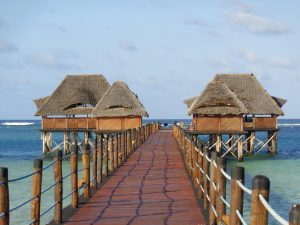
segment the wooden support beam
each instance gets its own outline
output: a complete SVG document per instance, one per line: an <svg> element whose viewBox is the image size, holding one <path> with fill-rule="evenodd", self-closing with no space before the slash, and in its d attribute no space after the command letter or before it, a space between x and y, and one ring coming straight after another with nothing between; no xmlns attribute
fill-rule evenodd
<svg viewBox="0 0 300 225"><path fill-rule="evenodd" d="M242 135L239 135L238 144L237 142L238 148L238 161L243 161L243 142Z"/></svg>
<svg viewBox="0 0 300 225"><path fill-rule="evenodd" d="M278 136L278 132L276 131L268 131L268 139L271 139L268 144L269 150L270 153L275 154L277 153L277 148Z"/></svg>

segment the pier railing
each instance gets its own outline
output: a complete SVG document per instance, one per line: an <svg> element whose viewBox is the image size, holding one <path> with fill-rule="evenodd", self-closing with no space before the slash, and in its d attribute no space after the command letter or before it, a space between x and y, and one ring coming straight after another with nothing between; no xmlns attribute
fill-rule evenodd
<svg viewBox="0 0 300 225"><path fill-rule="evenodd" d="M289 213L289 221L285 220L273 209L269 203L270 181L268 177L260 175L255 176L252 181L252 188L245 187L244 180L245 172L244 167L232 167L230 176L226 171L226 158L220 156L214 151L210 151L198 141L197 137L189 134L185 129L175 124L173 128L173 133L178 143L179 147L182 152L187 170L197 191L197 197L202 198L204 207L209 211L209 224L244 225L248 224L243 217L244 193L251 196L251 200L250 225L267 225L269 213L279 224L288 225L300 225L300 205L293 205ZM230 199L226 199L226 183L229 181Z"/></svg>
<svg viewBox="0 0 300 225"><path fill-rule="evenodd" d="M96 190L103 181L103 176L108 176L114 173L123 163L143 142L147 140L150 135L159 129L159 123L153 123L142 126L137 129L131 129L121 132L107 135L103 134L96 134L95 143L83 143L81 147L76 143L72 143L71 148L71 153L63 157L62 150L57 149L54 156L53 162L46 166L43 166L43 159L35 159L33 162L33 172L18 178L13 179L9 179L7 168L0 167L0 225L6 225L10 224L10 213L31 203L31 221L29 224L39 225L42 217L54 209L53 221L56 223L62 223L62 216L63 202L66 198L71 197L71 207L78 208L80 191L83 190L83 197L88 198L91 196L91 189ZM13 190L9 190L10 183L21 181L32 176L32 197L11 209L9 200L10 194ZM53 204L41 213L41 204L44 194L53 189L54 191L54 200ZM42 190L43 178L43 173L50 168L53 168L54 179L54 183ZM62 160L69 160L70 164L70 169L69 173L63 176ZM64 180L70 177L70 183L71 191L63 196ZM78 163L80 155L82 159L81 164L83 166L79 169ZM82 178L79 177L79 172L82 172Z"/></svg>

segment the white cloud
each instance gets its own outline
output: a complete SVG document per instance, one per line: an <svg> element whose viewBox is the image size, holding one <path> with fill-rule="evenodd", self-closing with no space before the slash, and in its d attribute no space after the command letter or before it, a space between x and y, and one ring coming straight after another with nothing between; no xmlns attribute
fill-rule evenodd
<svg viewBox="0 0 300 225"><path fill-rule="evenodd" d="M35 65L42 67L49 68L47 69L59 70L80 69L80 66L76 64L67 62L52 54L43 54L39 53L33 55L29 58L29 62L30 62Z"/></svg>
<svg viewBox="0 0 300 225"><path fill-rule="evenodd" d="M254 13L243 11L237 11L233 13L232 12L231 19L234 24L241 28L245 29L251 32L258 34L271 34L275 35L284 34L290 32L290 29L285 25L284 24L272 21L260 16L254 14Z"/></svg>
<svg viewBox="0 0 300 225"><path fill-rule="evenodd" d="M270 65L273 66L277 67L278 68L289 70L293 70L297 68L298 63L289 59L285 58L274 58L270 60Z"/></svg>
<svg viewBox="0 0 300 225"><path fill-rule="evenodd" d="M125 51L135 51L139 49L135 46L135 45L131 43L126 41L121 41L123 42L119 42L118 45L119 48Z"/></svg>
<svg viewBox="0 0 300 225"><path fill-rule="evenodd" d="M235 55L239 58L240 58L248 62L252 62L250 63L256 62L258 61L258 57L256 56L254 52L249 49L243 49L235 51Z"/></svg>
<svg viewBox="0 0 300 225"><path fill-rule="evenodd" d="M8 53L18 51L18 48L14 45L11 43L4 40L0 40L0 53Z"/></svg>

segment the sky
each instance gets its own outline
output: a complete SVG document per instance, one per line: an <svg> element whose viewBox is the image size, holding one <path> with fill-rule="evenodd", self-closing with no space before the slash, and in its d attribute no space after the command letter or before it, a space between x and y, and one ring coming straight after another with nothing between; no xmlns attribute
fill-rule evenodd
<svg viewBox="0 0 300 225"><path fill-rule="evenodd" d="M0 119L34 119L35 106L31 100L50 95L67 74L103 74L111 84L117 80L124 80L138 96L152 118L186 118L186 108L182 101L187 98L199 95L207 83L212 80L216 73L253 73L271 95L289 100L283 108L286 118L300 118L299 100L300 96L300 35L299 31L300 25L299 13L300 1L295 0L279 1L269 0L261 1L221 0L201 1L159 0L59 1L55 0L49 1L6 1L0 0Z"/></svg>

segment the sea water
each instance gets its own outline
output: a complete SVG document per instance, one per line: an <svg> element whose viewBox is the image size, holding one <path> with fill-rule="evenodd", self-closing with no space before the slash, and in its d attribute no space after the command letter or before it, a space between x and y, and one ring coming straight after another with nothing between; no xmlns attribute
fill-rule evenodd
<svg viewBox="0 0 300 225"><path fill-rule="evenodd" d="M246 157L244 162L240 163L235 160L230 160L228 164L228 173L230 173L230 168L237 165L245 167L246 175L245 185L251 189L251 181L254 176L259 174L269 176L271 183L270 204L280 215L286 219L288 218L288 212L292 204L300 203L300 137L300 120L279 120L279 125L280 129L278 147L278 154L274 156L267 154L264 152L253 157ZM41 125L40 121L0 121L0 167L7 167L9 171L9 179L13 179L33 172L33 159L42 157L40 130ZM32 178L30 177L23 180L14 182L9 184L10 194L10 209L31 198L31 186ZM31 205L29 203L11 213L11 224L30 224L30 219ZM54 200L54 193L52 189L42 195L41 213L53 206ZM43 191L54 182L53 173L53 166L43 172ZM249 212L250 198L245 193L245 206L244 215L247 222L249 223ZM53 216L53 208L41 218L41 224L45 224L51 220ZM70 176L64 182L64 197L70 192ZM70 171L69 164L66 159L63 163L63 175L67 175ZM177 120L160 120L161 123L172 124L176 121L183 121L179 119ZM44 159L44 167L48 165L52 162L50 159ZM70 205L70 197L64 200L64 206ZM270 216L270 224L278 224L273 220ZM259 138L265 138L263 134L258 134ZM190 122L188 119L184 122Z"/></svg>

